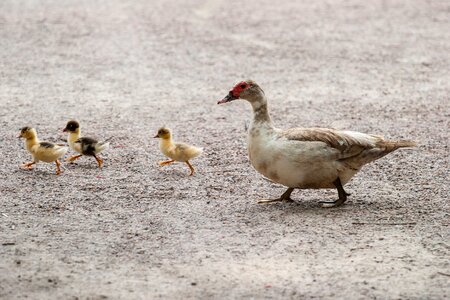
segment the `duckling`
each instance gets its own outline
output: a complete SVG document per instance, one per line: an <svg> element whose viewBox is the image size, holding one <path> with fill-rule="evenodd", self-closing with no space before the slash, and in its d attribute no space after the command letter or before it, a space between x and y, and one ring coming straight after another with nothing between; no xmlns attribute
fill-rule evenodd
<svg viewBox="0 0 450 300"><path fill-rule="evenodd" d="M37 134L35 129L27 126L20 129L20 133L18 137L25 139L25 144L27 151L31 153L33 160L34 161L21 165L22 168L30 170L32 169L32 165L40 161L49 162L47 163L56 162L56 175L59 175L61 172L59 159L67 152L68 148L48 142L40 142L38 139Z"/></svg>
<svg viewBox="0 0 450 300"><path fill-rule="evenodd" d="M202 154L203 150L204 149L182 143L174 142L172 139L171 129L163 127L158 130L158 131L154 138L160 138L160 149L162 153L166 156L170 158L170 160L163 161L159 162L159 165L162 166L170 164L176 161L183 162L187 164L191 171L189 175L190 176L194 175L195 170L189 161L190 160Z"/></svg>
<svg viewBox="0 0 450 300"><path fill-rule="evenodd" d="M239 99L247 100L253 108L253 120L248 131L248 151L251 163L256 170L270 180L288 187L285 193L276 199L261 200L259 203L269 203L279 201L292 201L290 196L294 189L310 189L337 188L339 199L335 201L321 201L323 207L333 207L341 205L347 200L348 194L343 187L364 165L380 158L400 148L407 147L414 147L416 142L408 140L387 140L381 136L351 131L344 131L326 128L302 128L278 129L273 125L268 108L268 102L264 92L257 83L251 80L238 82L218 104L227 103Z"/></svg>
<svg viewBox="0 0 450 300"><path fill-rule="evenodd" d="M69 132L67 141L71 149L81 154L75 155L68 158L65 160L72 162L84 155L87 156L93 156L96 160L100 169L103 165L103 161L98 154L109 147L109 143L106 141L100 142L95 139L88 137L81 137L80 127L79 123L75 120L70 120L66 125L62 132Z"/></svg>

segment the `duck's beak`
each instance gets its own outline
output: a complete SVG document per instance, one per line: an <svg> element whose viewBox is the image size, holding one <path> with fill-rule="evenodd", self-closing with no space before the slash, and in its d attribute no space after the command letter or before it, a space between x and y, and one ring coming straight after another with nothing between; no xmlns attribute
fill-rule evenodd
<svg viewBox="0 0 450 300"><path fill-rule="evenodd" d="M240 98L234 96L232 92L233 91L230 91L227 96L226 96L221 100L219 100L217 104L221 104L229 102Z"/></svg>
<svg viewBox="0 0 450 300"><path fill-rule="evenodd" d="M67 128L65 128L61 131L66 132L68 131Z"/></svg>
<svg viewBox="0 0 450 300"><path fill-rule="evenodd" d="M152 138L159 138L159 135L157 134Z"/></svg>

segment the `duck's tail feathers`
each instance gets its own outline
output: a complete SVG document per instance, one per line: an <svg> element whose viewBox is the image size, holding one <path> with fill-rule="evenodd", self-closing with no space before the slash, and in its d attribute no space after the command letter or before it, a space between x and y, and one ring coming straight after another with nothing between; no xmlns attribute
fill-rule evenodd
<svg viewBox="0 0 450 300"><path fill-rule="evenodd" d="M415 147L417 146L417 142L410 140L401 140L396 142L398 147L398 148L407 147Z"/></svg>
<svg viewBox="0 0 450 300"><path fill-rule="evenodd" d="M409 140L404 140L392 141L384 140L379 143L379 146L386 149L387 152L391 152L400 148L410 147L414 147L418 145L417 144L415 141Z"/></svg>
<svg viewBox="0 0 450 300"><path fill-rule="evenodd" d="M375 147L367 149L361 152L357 155L344 160L347 164L355 169L360 169L364 165L373 161L379 159L392 152L400 148L409 147L414 147L418 144L416 142L409 140L390 141L388 140L380 139L375 145Z"/></svg>

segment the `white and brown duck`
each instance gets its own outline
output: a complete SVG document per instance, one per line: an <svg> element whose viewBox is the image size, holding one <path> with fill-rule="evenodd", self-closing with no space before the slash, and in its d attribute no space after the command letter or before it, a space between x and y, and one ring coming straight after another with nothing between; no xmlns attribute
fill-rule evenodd
<svg viewBox="0 0 450 300"><path fill-rule="evenodd" d="M262 203L268 203L278 201L292 201L290 196L294 189L310 189L337 188L339 199L335 201L322 201L323 207L332 207L342 205L347 199L348 195L343 187L364 165L378 159L399 148L416 146L416 142L403 140L395 141L387 140L380 136L352 131L346 131L324 128L303 128L279 129L274 126L269 114L266 96L263 90L252 80L238 82L218 104L222 104L238 99L244 99L252 105L253 111L253 119L248 132L248 148L251 165L261 174L273 181L289 188L279 198L259 201Z"/></svg>
<svg viewBox="0 0 450 300"><path fill-rule="evenodd" d="M20 133L18 137L24 138L27 151L31 153L33 160L34 161L24 164L20 167L31 170L33 165L40 161L43 161L48 163L55 162L56 166L56 173L58 176L61 172L59 159L67 152L68 148L50 142L40 141L39 140L35 129L28 126L21 128Z"/></svg>
<svg viewBox="0 0 450 300"><path fill-rule="evenodd" d="M65 160L72 162L84 155L85 156L91 156L95 158L100 169L103 165L103 161L98 154L109 147L109 143L106 141L101 142L93 138L81 136L80 126L77 120L71 120L65 125L67 126L62 130L69 133L67 140L70 148L80 154L69 157Z"/></svg>

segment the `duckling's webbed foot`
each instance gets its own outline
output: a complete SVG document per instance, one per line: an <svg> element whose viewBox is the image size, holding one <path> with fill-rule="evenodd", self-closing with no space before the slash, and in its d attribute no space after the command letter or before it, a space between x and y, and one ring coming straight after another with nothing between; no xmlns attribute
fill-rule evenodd
<svg viewBox="0 0 450 300"><path fill-rule="evenodd" d="M190 172L189 176L192 176L194 174L195 170L193 166L188 162L190 161L186 161L186 163L189 167L191 172Z"/></svg>
<svg viewBox="0 0 450 300"><path fill-rule="evenodd" d="M347 200L347 196L351 195L344 190L339 177L333 183L337 189L338 191L339 199L334 201L320 201L320 202L322 205L322 207L327 208L336 207L341 205Z"/></svg>
<svg viewBox="0 0 450 300"><path fill-rule="evenodd" d="M172 163L176 160L168 160L159 162L157 163L161 166L164 166Z"/></svg>
<svg viewBox="0 0 450 300"><path fill-rule="evenodd" d="M283 201L288 202L293 202L293 201L290 196L294 189L295 188L288 188L279 198L273 199L263 199L258 201L258 204L265 204L277 202Z"/></svg>
<svg viewBox="0 0 450 300"><path fill-rule="evenodd" d="M56 165L56 175L60 175L61 174L61 170L60 168L61 162L60 164L59 160L57 160L55 161Z"/></svg>
<svg viewBox="0 0 450 300"><path fill-rule="evenodd" d="M83 155L75 155L70 157L65 159L67 161L72 162L81 157Z"/></svg>
<svg viewBox="0 0 450 300"><path fill-rule="evenodd" d="M34 162L29 162L31 163L26 163L21 165L21 168L25 169L30 170L34 167L31 166L36 163Z"/></svg>
<svg viewBox="0 0 450 300"><path fill-rule="evenodd" d="M94 157L96 160L98 164L99 168L102 168L103 164L103 160L99 157L96 155L94 155Z"/></svg>

